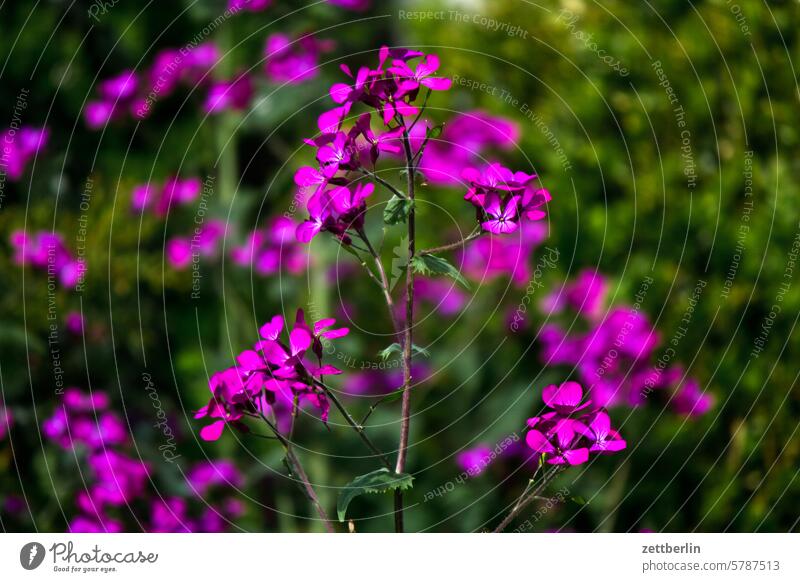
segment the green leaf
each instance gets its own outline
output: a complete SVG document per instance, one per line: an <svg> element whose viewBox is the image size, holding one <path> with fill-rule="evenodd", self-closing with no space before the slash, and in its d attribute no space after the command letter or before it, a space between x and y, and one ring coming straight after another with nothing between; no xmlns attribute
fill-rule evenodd
<svg viewBox="0 0 800 582"><path fill-rule="evenodd" d="M411 265L415 272L424 275L444 275L453 279L468 289L469 285L466 280L456 268L443 258L433 255L427 254L413 257Z"/></svg>
<svg viewBox="0 0 800 582"><path fill-rule="evenodd" d="M441 136L443 130L444 124L441 124L431 127L426 130L426 138L429 139L433 138L437 138Z"/></svg>
<svg viewBox="0 0 800 582"><path fill-rule="evenodd" d="M413 477L405 473L397 474L386 468L382 468L375 471L357 477L342 490L337 501L337 512L339 521L343 523L349 503L357 496L369 493L383 493L399 489L406 490L412 487Z"/></svg>
<svg viewBox="0 0 800 582"><path fill-rule="evenodd" d="M383 213L383 218L385 223L391 225L402 223L405 223L409 214L414 206L414 202L411 200L393 195L391 199L389 200Z"/></svg>
<svg viewBox="0 0 800 582"><path fill-rule="evenodd" d="M386 348L380 351L378 355L385 361L394 353L402 354L402 346L396 342ZM412 343L412 355L420 355L424 357L430 357L430 352L424 348Z"/></svg>

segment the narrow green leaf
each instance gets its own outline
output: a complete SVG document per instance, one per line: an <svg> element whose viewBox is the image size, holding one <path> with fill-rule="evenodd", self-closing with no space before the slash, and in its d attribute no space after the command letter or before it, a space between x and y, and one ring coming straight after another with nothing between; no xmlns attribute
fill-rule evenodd
<svg viewBox="0 0 800 582"><path fill-rule="evenodd" d="M337 514L340 522L345 521L346 511L351 501L358 496L369 493L383 493L399 489L406 490L412 487L413 477L405 473L397 474L384 467L375 471L357 477L346 486L342 490L337 501Z"/></svg>
<svg viewBox="0 0 800 582"><path fill-rule="evenodd" d="M402 348L399 343L396 342L379 352L379 356L385 361L393 354L395 353L402 354ZM412 343L412 355L420 355L424 357L430 357L430 352L424 348Z"/></svg>
<svg viewBox="0 0 800 582"><path fill-rule="evenodd" d="M443 130L444 124L441 124L431 127L426 130L426 138L430 139L431 138L435 139L441 136Z"/></svg>

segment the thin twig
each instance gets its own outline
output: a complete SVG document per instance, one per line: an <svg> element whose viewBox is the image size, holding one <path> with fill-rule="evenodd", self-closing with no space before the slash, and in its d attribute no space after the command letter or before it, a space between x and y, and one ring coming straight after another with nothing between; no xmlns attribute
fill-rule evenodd
<svg viewBox="0 0 800 582"><path fill-rule="evenodd" d="M540 483L528 497L520 498L509 513L493 531L496 533L502 532L519 514L522 510L535 500L539 499L539 495L544 489L562 469L561 467L555 467L549 474L545 473Z"/></svg>
<svg viewBox="0 0 800 582"><path fill-rule="evenodd" d="M427 255L436 254L462 247L468 243L484 235L487 231L479 230L475 230L468 236L456 242L447 244L437 247L422 250L418 252L418 255Z"/></svg>
<svg viewBox="0 0 800 582"><path fill-rule="evenodd" d="M330 388L322 382L314 382L324 391L326 395L334 404L346 420L349 425L354 429L362 440L372 452L376 454L387 468L391 470L391 463L386 456L369 438L366 434L362 425L357 423L338 398Z"/></svg>
<svg viewBox="0 0 800 582"><path fill-rule="evenodd" d="M408 197L406 195L390 183L377 175L377 173L361 168L360 170L363 174L367 175L381 184L388 189L397 196L402 199L406 199Z"/></svg>
<svg viewBox="0 0 800 582"><path fill-rule="evenodd" d="M325 528L329 533L335 533L335 529L327 514L322 506L316 493L299 459L295 454L289 441L283 436L275 425L259 410L258 413L261 418L274 434L276 438L283 446L286 453L287 460L292 467L300 482L302 488L308 497L322 521Z"/></svg>

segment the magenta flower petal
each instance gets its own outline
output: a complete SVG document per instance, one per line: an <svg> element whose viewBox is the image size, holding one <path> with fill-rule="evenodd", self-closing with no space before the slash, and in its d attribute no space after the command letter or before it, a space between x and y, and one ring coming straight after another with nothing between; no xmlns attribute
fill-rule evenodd
<svg viewBox="0 0 800 582"><path fill-rule="evenodd" d="M261 337L267 340L276 340L284 328L284 320L282 316L276 315L267 323L262 326L259 331Z"/></svg>
<svg viewBox="0 0 800 582"><path fill-rule="evenodd" d="M551 454L555 452L555 448L543 434L537 430L530 430L526 436L526 442L531 449L540 454L544 453L547 454Z"/></svg>
<svg viewBox="0 0 800 582"><path fill-rule="evenodd" d="M563 408L575 409L579 405L583 395L583 391L580 385L576 382L567 381L559 386L553 385L548 386L543 390L542 397L546 405L554 409Z"/></svg>
<svg viewBox="0 0 800 582"><path fill-rule="evenodd" d="M225 421L220 420L213 423L202 428L199 433L202 439L206 441L214 441L218 440L221 436L225 426Z"/></svg>
<svg viewBox="0 0 800 582"><path fill-rule="evenodd" d="M310 333L307 329L295 327L290 333L290 345L291 355L295 356L307 350L311 345L312 341L312 337Z"/></svg>

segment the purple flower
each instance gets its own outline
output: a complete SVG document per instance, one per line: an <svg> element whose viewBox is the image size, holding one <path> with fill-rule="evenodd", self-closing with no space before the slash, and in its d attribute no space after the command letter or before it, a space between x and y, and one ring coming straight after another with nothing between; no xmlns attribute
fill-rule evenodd
<svg viewBox="0 0 800 582"><path fill-rule="evenodd" d="M519 142L520 130L518 125L512 121L501 117L496 117L481 111L472 111L458 114L446 123L440 137L429 141L419 165L420 170L429 182L440 185L461 186L460 177L463 169L474 165L485 158L488 148L511 149ZM418 148L426 137L427 123L418 123L412 131L410 137L413 145Z"/></svg>
<svg viewBox="0 0 800 582"><path fill-rule="evenodd" d="M187 480L192 489L199 495L206 495L210 488L222 485L236 487L240 487L242 483L242 475L231 461L226 460L210 461L200 461L191 467L187 474Z"/></svg>
<svg viewBox="0 0 800 582"><path fill-rule="evenodd" d="M518 217L518 208L521 197L513 196L504 203L497 194L488 194L484 207L488 220L481 223L481 227L486 231L496 234L507 234L516 231L519 226Z"/></svg>
<svg viewBox="0 0 800 582"><path fill-rule="evenodd" d="M592 269L584 269L578 275L573 282L565 284L559 291L552 294L546 298L544 306L548 313L557 313L568 307L572 309L579 314L591 318L597 318L601 313L608 290L608 279L600 273Z"/></svg>
<svg viewBox="0 0 800 582"><path fill-rule="evenodd" d="M355 11L363 11L369 8L370 4L370 0L326 0L329 4Z"/></svg>
<svg viewBox="0 0 800 582"><path fill-rule="evenodd" d="M226 424L243 431L248 429L243 420L257 412L265 414L273 410L279 417L279 428L287 423L280 421L292 415L295 398L300 405L308 404L319 411L322 421L327 422L329 404L324 393L316 383L324 375L341 374L340 370L332 366L312 363L305 358L309 349L321 360L321 342L341 337L349 333L347 329L327 329L336 322L331 319L322 320L310 327L306 324L302 310L298 310L295 325L288 332L288 342L284 343L280 337L286 332L283 316L275 316L259 330L262 339L257 342L252 350L244 350L237 358L237 365L212 375L208 385L213 395L208 404L195 414L195 418L209 418L213 422L199 431L202 439L210 441L217 440L221 435Z"/></svg>
<svg viewBox="0 0 800 582"><path fill-rule="evenodd" d="M225 234L225 223L219 220L211 220L196 229L191 238L181 237L175 237L167 242L165 252L168 261L172 267L179 270L184 269L201 257L210 258L216 257Z"/></svg>
<svg viewBox="0 0 800 582"><path fill-rule="evenodd" d="M42 429L44 435L65 449L72 449L76 444L92 449L102 449L106 447L125 443L128 438L126 427L121 418L114 412L107 410L109 404L107 395L103 392L96 392L88 395L81 392L76 388L68 388L64 394L62 407L55 410L52 416L43 422Z"/></svg>
<svg viewBox="0 0 800 582"><path fill-rule="evenodd" d="M205 103L205 112L213 114L228 110L243 110L247 108L252 98L254 90L252 82L249 76L242 74L231 81L218 81L211 85L208 92Z"/></svg>
<svg viewBox="0 0 800 582"><path fill-rule="evenodd" d="M415 299L428 302L435 305L435 311L445 316L452 316L461 312L468 301L467 295L459 289L454 281L428 278L422 277L416 277L414 283L414 293ZM404 310L405 306L401 304Z"/></svg>
<svg viewBox="0 0 800 582"><path fill-rule="evenodd" d="M309 256L302 245L298 244L295 235L298 224L290 218L281 216L274 219L263 229L252 232L244 245L232 248L231 257L235 264L252 268L258 274L264 276L271 275L283 270L291 274L299 274L304 270L309 260Z"/></svg>
<svg viewBox="0 0 800 582"><path fill-rule="evenodd" d="M69 533L119 533L123 531L123 525L117 520L111 519L104 516L97 516L93 518L82 515L78 515L71 520L68 527Z"/></svg>
<svg viewBox="0 0 800 582"><path fill-rule="evenodd" d="M574 426L575 420L560 418L556 420L548 420L541 423L532 423L533 419L529 420L529 425L533 426L526 436L526 443L536 453L544 456L548 464L557 465L578 465L586 462L589 457L589 450L581 441L580 434L575 431Z"/></svg>
<svg viewBox="0 0 800 582"><path fill-rule="evenodd" d="M200 196L202 189L202 181L196 177L183 178L171 177L166 179L162 186L150 183L137 185L133 188L131 196L131 205L134 211L141 212L151 209L159 216L165 216L173 205L187 205L193 202Z"/></svg>
<svg viewBox="0 0 800 582"><path fill-rule="evenodd" d="M272 4L272 0L228 0L228 10L232 12L237 12L243 10L253 12L258 12L267 8Z"/></svg>
<svg viewBox="0 0 800 582"><path fill-rule="evenodd" d="M476 476L483 472L492 456L492 448L484 444L479 444L472 448L461 451L456 456L456 463L463 471L467 471L472 476Z"/></svg>
<svg viewBox="0 0 800 582"><path fill-rule="evenodd" d="M465 275L475 281L482 283L489 282L499 277L510 277L513 283L520 287L527 285L532 277L530 265L535 248L547 237L547 227L541 223L523 222L514 236L484 236L472 242L457 255Z"/></svg>
<svg viewBox="0 0 800 582"><path fill-rule="evenodd" d="M580 405L583 398L583 388L576 382L567 381L558 386L554 385L550 385L544 388L542 396L544 402L548 407L553 408L559 415L569 415L590 405L590 401Z"/></svg>
<svg viewBox="0 0 800 582"><path fill-rule="evenodd" d="M434 54L429 54L422 58L417 64L415 68L411 68L406 60L399 59L393 60L393 66L388 69L389 72L397 76L399 80L396 96L401 97L408 93L414 94L419 90L420 86L424 86L432 90L449 90L452 84L450 79L432 76L438 70L440 65L438 56Z"/></svg>
<svg viewBox="0 0 800 582"><path fill-rule="evenodd" d="M80 312L76 311L70 311L65 317L65 326L68 332L74 335L82 335L84 331L85 327L84 319Z"/></svg>
<svg viewBox="0 0 800 582"><path fill-rule="evenodd" d="M660 335L640 310L624 306L615 307L603 313L603 306L608 286L605 276L590 270L584 270L574 282L566 284L561 292L545 299L544 308L548 314L558 313L567 305L584 318L589 326L588 331L564 332L558 324L547 324L539 336L542 346L542 359L549 365L566 365L575 368L595 403L605 407L624 405L635 407L646 404L654 392L665 393L658 400L669 404L677 413L699 416L708 411L713 402L711 395L701 391L695 379L682 384L683 370L678 366L655 365L652 360L660 342Z"/></svg>
<svg viewBox="0 0 800 582"><path fill-rule="evenodd" d="M552 410L541 415L528 420L529 431L526 435L526 444L538 455L542 455L548 464L557 465L577 465L587 462L590 453L613 453L624 449L626 444L617 431L611 428L609 416L603 408L597 408L581 415L577 414L592 404L588 401L582 404L583 391L580 385L574 382L565 382L559 386L549 386L543 390L543 401Z"/></svg>
<svg viewBox="0 0 800 582"><path fill-rule="evenodd" d="M378 135L373 132L370 127L371 115L366 112L359 117L354 128L357 133L364 137L368 144L370 163L374 166L379 157L380 153L399 154L402 150L401 140L403 133L403 128L399 127L388 130Z"/></svg>
<svg viewBox="0 0 800 582"><path fill-rule="evenodd" d="M175 269L182 270L188 267L192 261L192 245L190 239L183 237L176 237L166 242L165 255L170 265Z"/></svg>
<svg viewBox="0 0 800 582"><path fill-rule="evenodd" d="M0 134L0 150L4 164L4 169L10 181L18 181L22 176L30 160L38 154L47 144L49 137L49 130L45 128L22 127L18 129L10 128Z"/></svg>
<svg viewBox="0 0 800 582"><path fill-rule="evenodd" d="M83 258L75 259L67 248L59 234L47 232L41 232L29 235L23 231L15 231L10 238L11 243L15 250L14 261L20 265L30 265L35 268L56 276L63 287L73 288L82 281L86 271L86 266Z"/></svg>
<svg viewBox="0 0 800 582"><path fill-rule="evenodd" d="M693 379L689 379L677 388L670 402L674 410L679 414L695 417L701 416L708 412L713 405L714 401L713 395L701 389L699 383Z"/></svg>
<svg viewBox="0 0 800 582"><path fill-rule="evenodd" d="M281 33L276 33L268 37L265 49L265 71L270 81L276 83L298 84L315 77L318 73L318 62L320 55L333 49L333 42L320 40L309 33L293 41L288 35Z"/></svg>
<svg viewBox="0 0 800 582"><path fill-rule="evenodd" d="M103 100L111 102L115 104L120 101L127 100L136 93L138 85L138 80L134 71L129 70L123 72L116 76L101 82L98 86L98 93Z"/></svg>
<svg viewBox="0 0 800 582"><path fill-rule="evenodd" d="M611 428L611 422L608 412L604 409L600 409L590 414L586 421L577 421L573 423L573 427L581 434L589 439L592 444L589 449L590 452L607 453L617 452L626 448L626 441L622 439L618 432Z"/></svg>

